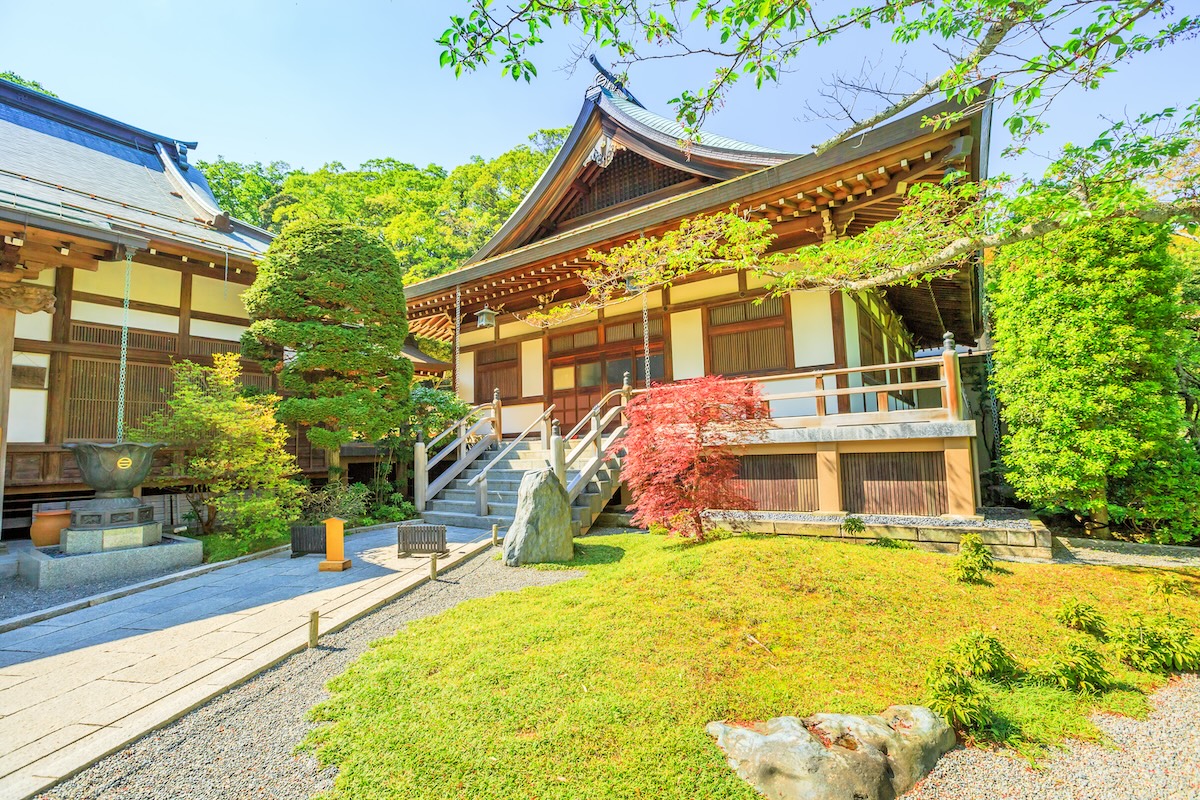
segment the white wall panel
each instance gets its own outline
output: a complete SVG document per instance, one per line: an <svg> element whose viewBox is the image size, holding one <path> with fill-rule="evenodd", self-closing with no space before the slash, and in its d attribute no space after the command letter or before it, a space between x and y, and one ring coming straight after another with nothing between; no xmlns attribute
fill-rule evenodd
<svg viewBox="0 0 1200 800"><path fill-rule="evenodd" d="M819 291L793 292L790 296L792 315L792 331L796 369L812 366L834 363L834 334L832 326L832 315L829 292Z"/></svg>
<svg viewBox="0 0 1200 800"><path fill-rule="evenodd" d="M134 262L132 266L131 289L131 298L137 301L178 307L180 298L181 272ZM80 269L75 271L73 278L73 291L121 298L124 294L125 270L126 266L124 261L112 262L100 262L96 272Z"/></svg>
<svg viewBox="0 0 1200 800"><path fill-rule="evenodd" d="M118 326L122 324L123 313L122 308L83 302L72 302L72 321L99 323ZM135 310L130 310L129 315L129 327L162 332L178 333L178 317Z"/></svg>
<svg viewBox="0 0 1200 800"><path fill-rule="evenodd" d="M671 314L670 325L670 340L673 374L673 379L678 380L704 376L704 349L702 317L702 308Z"/></svg>
<svg viewBox="0 0 1200 800"><path fill-rule="evenodd" d="M223 277L215 279L194 274L192 289L192 310L242 318L248 317L240 295L249 287L244 284L224 281Z"/></svg>
<svg viewBox="0 0 1200 800"><path fill-rule="evenodd" d="M541 396L544 392L544 376L543 343L541 339L532 339L521 342L520 358L522 377L521 381L522 395L526 397Z"/></svg>
<svg viewBox="0 0 1200 800"><path fill-rule="evenodd" d="M192 319L190 323L190 335L232 341L239 341L246 327L204 320Z"/></svg>

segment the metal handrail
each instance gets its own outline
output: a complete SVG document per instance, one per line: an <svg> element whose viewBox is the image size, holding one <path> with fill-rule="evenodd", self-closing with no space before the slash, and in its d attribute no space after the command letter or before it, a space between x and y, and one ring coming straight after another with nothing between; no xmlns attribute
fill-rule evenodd
<svg viewBox="0 0 1200 800"><path fill-rule="evenodd" d="M539 424L545 421L550 414L555 410L556 406L552 404L510 443L493 458L488 464L484 466L481 472L468 481L468 486L474 486L482 480L491 469L518 444Z"/></svg>

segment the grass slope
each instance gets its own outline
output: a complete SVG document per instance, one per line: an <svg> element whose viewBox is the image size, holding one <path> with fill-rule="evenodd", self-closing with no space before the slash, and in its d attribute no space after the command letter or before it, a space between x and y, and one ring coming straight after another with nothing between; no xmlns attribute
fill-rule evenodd
<svg viewBox="0 0 1200 800"><path fill-rule="evenodd" d="M1093 599L1111 621L1147 607L1147 570L1012 564L987 587L952 583L945 556L787 538L735 538L692 547L649 535L630 534L578 540L576 562L587 574L578 580L467 603L379 642L331 686L332 698L314 712L326 723L310 737L323 762L339 766L334 798L753 798L757 795L733 774L703 728L712 719L754 720L822 711L874 713L891 704L921 701L926 668L961 634L979 626L995 635L1027 666L1074 636L1053 621L1060 599L1073 594ZM1090 699L1047 687L1024 687L995 695L1009 742L1027 746L1098 735L1085 717L1099 708L1141 714L1154 679L1112 667L1124 687ZM1189 596L1175 600L1175 612L1196 615L1200 604Z"/></svg>

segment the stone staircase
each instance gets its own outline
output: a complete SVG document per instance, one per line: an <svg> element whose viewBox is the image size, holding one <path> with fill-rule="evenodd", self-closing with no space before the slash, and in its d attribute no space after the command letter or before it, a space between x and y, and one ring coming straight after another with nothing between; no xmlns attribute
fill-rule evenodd
<svg viewBox="0 0 1200 800"><path fill-rule="evenodd" d="M489 515L479 516L476 506L476 487L467 484L504 448L505 443L495 444L481 455L442 491L428 501L423 517L427 522L461 527L490 529L493 524L498 524L502 536L515 518L519 485L526 471L549 468L549 452L537 441L522 441L487 473ZM585 534L619 487L619 458L609 458L572 504L574 536ZM567 472L568 483L578 475L577 469ZM568 454L578 442L565 442ZM582 453L578 462L583 463L588 456Z"/></svg>

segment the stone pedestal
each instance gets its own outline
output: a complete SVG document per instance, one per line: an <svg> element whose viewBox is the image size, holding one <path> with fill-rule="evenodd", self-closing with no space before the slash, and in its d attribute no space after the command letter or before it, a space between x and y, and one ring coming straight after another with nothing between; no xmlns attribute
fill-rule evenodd
<svg viewBox="0 0 1200 800"><path fill-rule="evenodd" d="M104 552L146 546L160 543L162 539L162 526L157 520L146 523L116 528L96 529L78 529L68 528L63 531L61 539L62 552L69 555Z"/></svg>

